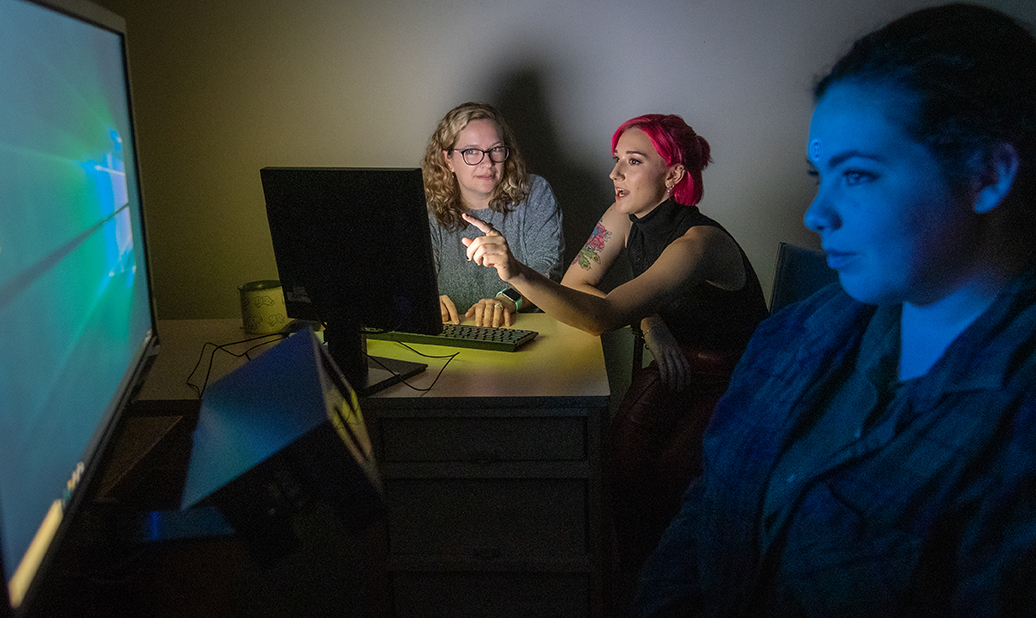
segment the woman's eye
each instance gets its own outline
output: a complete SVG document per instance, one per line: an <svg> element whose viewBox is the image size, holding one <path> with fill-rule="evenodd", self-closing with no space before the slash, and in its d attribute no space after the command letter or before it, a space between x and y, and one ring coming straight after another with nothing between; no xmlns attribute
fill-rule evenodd
<svg viewBox="0 0 1036 618"><path fill-rule="evenodd" d="M854 170L849 170L844 173L844 177L847 185L851 186L870 181L873 179L873 175L866 172Z"/></svg>

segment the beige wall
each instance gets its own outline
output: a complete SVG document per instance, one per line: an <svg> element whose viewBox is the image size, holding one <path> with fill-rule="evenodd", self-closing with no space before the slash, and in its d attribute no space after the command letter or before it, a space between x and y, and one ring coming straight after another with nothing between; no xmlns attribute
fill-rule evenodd
<svg viewBox="0 0 1036 618"><path fill-rule="evenodd" d="M815 244L800 220L813 194L802 153L811 109L810 83L855 37L909 9L933 3L919 0L576 0L98 0L127 19L143 187L158 309L160 318L232 317L239 314L236 286L244 282L277 277L257 170L270 165L371 166L417 166L429 131L450 107L466 100L488 100L504 109L533 168L553 184L564 209L570 253L578 249L611 198L609 136L617 125L633 115L650 112L679 113L712 143L715 163L706 172L703 211L722 222L745 247L768 291L778 241ZM989 4L1036 23L1036 4L1030 0L988 0Z"/></svg>

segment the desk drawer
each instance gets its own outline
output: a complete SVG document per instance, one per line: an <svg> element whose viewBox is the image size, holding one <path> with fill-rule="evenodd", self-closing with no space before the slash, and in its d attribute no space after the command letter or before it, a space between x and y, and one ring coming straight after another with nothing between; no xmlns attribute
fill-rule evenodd
<svg viewBox="0 0 1036 618"><path fill-rule="evenodd" d="M394 417L380 419L378 424L382 441L382 458L386 461L436 462L476 461L557 461L586 459L587 453L587 416L555 417L536 417L434 417L430 418Z"/></svg>
<svg viewBox="0 0 1036 618"><path fill-rule="evenodd" d="M569 618L589 615L589 583L586 575L565 573L547 574L495 573L419 573L396 573L393 578L393 592L396 618L495 618L508 617Z"/></svg>
<svg viewBox="0 0 1036 618"><path fill-rule="evenodd" d="M388 523L389 553L396 554L455 556L488 560L509 560L525 558L586 556L588 550L587 489L585 479L388 479L384 485L389 510Z"/></svg>

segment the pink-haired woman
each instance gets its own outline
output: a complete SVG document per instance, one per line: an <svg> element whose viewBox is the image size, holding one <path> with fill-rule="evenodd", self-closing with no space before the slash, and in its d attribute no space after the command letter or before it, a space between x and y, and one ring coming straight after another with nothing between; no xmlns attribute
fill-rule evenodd
<svg viewBox="0 0 1036 618"><path fill-rule="evenodd" d="M500 277L548 314L595 335L631 324L640 331L654 359L648 366L637 370L611 426L607 478L620 566L634 571L652 549L678 508L683 491L701 469L701 435L756 325L768 315L759 280L743 250L726 230L696 207L703 195L702 171L711 160L709 143L676 115L650 114L627 120L612 137L614 203L609 207L559 285L515 260L504 237L490 226L469 218L486 236L466 241L468 258L497 270ZM605 293L600 286L606 274L624 253L629 260L634 278Z"/></svg>

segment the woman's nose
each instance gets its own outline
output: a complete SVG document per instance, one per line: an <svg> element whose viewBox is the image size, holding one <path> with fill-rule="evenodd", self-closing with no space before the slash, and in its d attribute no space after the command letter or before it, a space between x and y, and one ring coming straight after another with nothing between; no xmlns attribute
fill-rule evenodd
<svg viewBox="0 0 1036 618"><path fill-rule="evenodd" d="M609 175L609 178L613 180L617 180L622 177L619 169L619 164L620 163L616 162L613 167L612 171Z"/></svg>
<svg viewBox="0 0 1036 618"><path fill-rule="evenodd" d="M836 212L825 193L821 190L817 194L804 215L804 223L807 228L817 233L821 233L826 231L830 231L839 227L840 221Z"/></svg>

